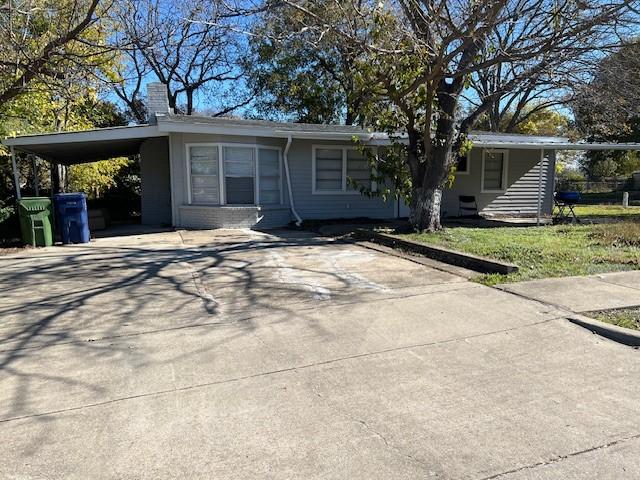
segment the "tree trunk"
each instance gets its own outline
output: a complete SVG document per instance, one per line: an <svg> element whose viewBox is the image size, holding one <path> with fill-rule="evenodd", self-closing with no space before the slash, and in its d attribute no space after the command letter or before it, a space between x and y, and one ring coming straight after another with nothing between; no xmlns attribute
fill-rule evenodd
<svg viewBox="0 0 640 480"><path fill-rule="evenodd" d="M427 231L432 232L441 229L441 223L440 219L441 213L442 188L427 187L425 188L415 188L412 193L411 209L410 216L410 221L415 230L419 232Z"/></svg>
<svg viewBox="0 0 640 480"><path fill-rule="evenodd" d="M192 115L193 111L193 98L194 90L190 89L187 89L186 92L187 102L186 111L186 115Z"/></svg>
<svg viewBox="0 0 640 480"><path fill-rule="evenodd" d="M417 172L421 177L412 176L413 187L411 205L410 221L414 229L419 232L427 231L433 232L441 229L441 210L442 194L447 182L451 165L454 160L454 156L450 148L440 148L434 150L430 159L426 162L426 170Z"/></svg>
<svg viewBox="0 0 640 480"><path fill-rule="evenodd" d="M51 191L52 195L60 193L61 180L60 175L60 169L59 164L51 162L50 166L51 170Z"/></svg>

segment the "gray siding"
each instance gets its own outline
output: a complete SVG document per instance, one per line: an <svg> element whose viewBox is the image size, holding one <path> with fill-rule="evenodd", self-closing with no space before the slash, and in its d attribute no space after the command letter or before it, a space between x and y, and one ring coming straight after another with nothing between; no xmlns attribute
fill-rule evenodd
<svg viewBox="0 0 640 480"><path fill-rule="evenodd" d="M474 149L471 153L469 175L458 175L452 187L445 190L443 200L443 215L454 216L458 214L458 195L473 195L477 198L480 211L487 214L526 215L536 214L540 151L511 149L509 153L507 175L507 190L501 193L482 193L481 187L482 149ZM314 194L312 187L312 145L352 145L349 140L341 141L321 141L294 139L289 150L289 163L295 207L302 219L322 219L363 217L376 218L395 218L397 206L394 200L384 201L380 198L368 198L358 193L326 194ZM217 135L172 133L170 137L171 171L174 226L208 228L223 226L225 214L214 210L219 207L189 206L188 199L186 145L192 143L233 143L278 146L284 152L286 139ZM242 225L256 222L256 227L269 228L284 225L292 219L290 211L285 172L283 167L282 177L283 189L283 205L261 209L258 215L251 214L251 219L241 221ZM543 213L551 214L555 161L555 151L545 151L548 159L543 166Z"/></svg>
<svg viewBox="0 0 640 480"><path fill-rule="evenodd" d="M171 224L171 199L168 142L166 138L152 138L147 140L141 145L140 152L141 194L142 223L148 225L154 225Z"/></svg>
<svg viewBox="0 0 640 480"><path fill-rule="evenodd" d="M343 142L300 140L294 139L289 152L289 164L290 164L295 207L299 215L304 219L327 219L365 217L374 218L393 218L395 213L395 202L391 199L386 203L379 197L369 198L358 193L332 194L312 194L312 145L335 145L354 146L348 139Z"/></svg>
<svg viewBox="0 0 640 480"><path fill-rule="evenodd" d="M312 148L313 144L351 145L350 141L336 142L301 140L293 139L288 155L292 186L296 210L303 219L353 218L358 217L393 218L396 204L391 200L385 204L380 198L369 199L357 193L344 194L316 195L312 194ZM197 213L188 203L188 189L186 145L193 143L229 143L254 144L280 147L284 153L287 139L280 139L256 137L240 137L216 135L172 133L170 137L172 182L173 182L174 222L176 226L190 227L219 226L219 214L212 211L217 207L198 207ZM265 208L260 213L256 228L271 228L287 224L292 219L289 209ZM289 202L285 172L283 167L283 206L288 208Z"/></svg>
<svg viewBox="0 0 640 480"><path fill-rule="evenodd" d="M452 187L445 190L443 197L443 215L448 216L456 216L458 212L458 195L472 195L476 197L480 211L485 214L508 215L533 215L537 213L538 193L540 166L540 150L510 149L508 157L507 180L507 190L502 193L483 193L481 187L482 149L472 149L470 163L470 175L457 175ZM553 199L555 160L555 151L546 149L545 154L546 158L542 166L542 179L543 193L542 214L548 214L552 213Z"/></svg>

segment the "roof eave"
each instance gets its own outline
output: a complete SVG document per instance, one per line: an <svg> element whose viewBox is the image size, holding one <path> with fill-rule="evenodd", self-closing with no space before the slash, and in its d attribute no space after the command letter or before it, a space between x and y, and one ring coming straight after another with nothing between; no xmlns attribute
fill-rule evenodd
<svg viewBox="0 0 640 480"><path fill-rule="evenodd" d="M124 140L167 136L168 134L159 130L156 125L142 125L140 126L133 126L90 130L73 132L61 132L42 134L11 137L0 140L5 146L24 147L39 145L47 145L88 142L95 141Z"/></svg>

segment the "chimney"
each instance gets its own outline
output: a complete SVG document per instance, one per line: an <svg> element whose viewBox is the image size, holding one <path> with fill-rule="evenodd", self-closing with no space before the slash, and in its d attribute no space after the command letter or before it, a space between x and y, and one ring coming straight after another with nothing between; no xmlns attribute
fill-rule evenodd
<svg viewBox="0 0 640 480"><path fill-rule="evenodd" d="M159 82L147 83L147 96L146 103L148 114L148 120L149 124L156 124L157 122L156 115L169 115L173 113L172 109L169 107L169 103L167 91L167 87L163 84Z"/></svg>

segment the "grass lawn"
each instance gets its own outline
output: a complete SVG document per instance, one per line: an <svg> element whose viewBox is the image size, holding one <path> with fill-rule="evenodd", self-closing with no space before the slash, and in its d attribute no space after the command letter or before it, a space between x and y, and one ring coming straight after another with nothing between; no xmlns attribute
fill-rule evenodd
<svg viewBox="0 0 640 480"><path fill-rule="evenodd" d="M470 228L466 227L449 228L437 233L407 234L403 236L415 241L442 246L461 251L514 263L520 267L519 272L507 275L493 274L480 275L477 280L482 283L491 285L498 283L512 282L549 277L596 274L606 272L640 269L640 222L621 222L605 225L566 225L531 227Z"/></svg>
<svg viewBox="0 0 640 480"><path fill-rule="evenodd" d="M591 312L589 315L595 318L595 319L622 327L636 330L640 330L640 307L633 307L635 308L620 309Z"/></svg>
<svg viewBox="0 0 640 480"><path fill-rule="evenodd" d="M632 206L625 208L620 205L577 205L575 208L576 215L579 217L583 216L586 217L613 217L629 219L636 219L640 220L640 206Z"/></svg>

